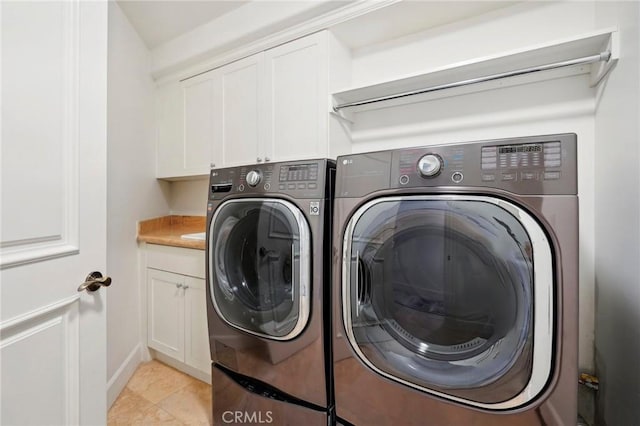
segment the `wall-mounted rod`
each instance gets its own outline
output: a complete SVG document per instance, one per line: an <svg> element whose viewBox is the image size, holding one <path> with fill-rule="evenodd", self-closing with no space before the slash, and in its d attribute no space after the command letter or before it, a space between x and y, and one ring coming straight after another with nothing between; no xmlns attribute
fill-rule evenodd
<svg viewBox="0 0 640 426"><path fill-rule="evenodd" d="M510 77L519 76L536 72L556 69L570 66L583 65L609 60L611 56L611 51L606 51L598 54L555 63L537 66L511 71L479 77L471 79L438 85L406 92L351 102L336 105L332 108L336 112L342 109L352 107L365 105L390 100L448 89L470 85Z"/></svg>

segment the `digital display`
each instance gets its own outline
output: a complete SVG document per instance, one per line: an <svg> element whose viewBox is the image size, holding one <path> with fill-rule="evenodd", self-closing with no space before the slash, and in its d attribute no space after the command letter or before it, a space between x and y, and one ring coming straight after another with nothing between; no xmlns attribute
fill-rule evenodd
<svg viewBox="0 0 640 426"><path fill-rule="evenodd" d="M538 144L528 144L530 145L525 145L503 146L498 148L498 152L501 154L509 153L524 152L542 152L542 145Z"/></svg>
<svg viewBox="0 0 640 426"><path fill-rule="evenodd" d="M309 164L302 164L294 165L282 166L280 170L279 180L282 182L293 182L316 181L318 178L318 163L311 163Z"/></svg>

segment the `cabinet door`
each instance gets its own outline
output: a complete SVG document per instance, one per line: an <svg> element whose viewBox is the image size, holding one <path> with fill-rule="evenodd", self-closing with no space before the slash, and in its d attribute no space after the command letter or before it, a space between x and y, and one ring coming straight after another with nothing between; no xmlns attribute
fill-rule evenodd
<svg viewBox="0 0 640 426"><path fill-rule="evenodd" d="M153 269L147 269L148 295L148 305L147 309L148 321L148 346L181 361L184 361L184 289L185 277L180 275Z"/></svg>
<svg viewBox="0 0 640 426"><path fill-rule="evenodd" d="M264 99L263 93L263 54L260 53L222 67L217 70L218 76L218 86L216 92L216 108L215 112L217 135L216 144L222 146L222 162L214 161L217 166L229 166L254 163L259 155L259 148L263 138L261 122L264 118L262 103Z"/></svg>
<svg viewBox="0 0 640 426"><path fill-rule="evenodd" d="M267 91L266 96L269 113L266 123L265 155L276 161L326 156L328 143L327 131L329 98L328 88L327 43L325 33L321 32L277 47L265 52L266 80Z"/></svg>
<svg viewBox="0 0 640 426"><path fill-rule="evenodd" d="M185 277L185 363L202 371L209 375L211 371L211 359L210 355L206 305L205 280L197 278Z"/></svg>
<svg viewBox="0 0 640 426"><path fill-rule="evenodd" d="M183 165L184 155L182 149L184 145L184 118L183 89L179 82L174 82L158 87L156 94L156 118L157 122L156 133L156 148L157 152L156 163L156 176L160 178L180 176L183 172Z"/></svg>
<svg viewBox="0 0 640 426"><path fill-rule="evenodd" d="M211 162L221 154L221 145L214 142L214 84L215 72L211 71L183 81L184 116L183 170L185 175L202 174L208 173Z"/></svg>

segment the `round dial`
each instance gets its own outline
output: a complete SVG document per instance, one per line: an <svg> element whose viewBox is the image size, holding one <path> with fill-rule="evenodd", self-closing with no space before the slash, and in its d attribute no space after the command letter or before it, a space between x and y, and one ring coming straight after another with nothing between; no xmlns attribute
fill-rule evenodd
<svg viewBox="0 0 640 426"><path fill-rule="evenodd" d="M246 177L246 181L249 186L254 187L256 186L260 183L261 179L261 174L260 172L256 170L251 170L253 171L248 172Z"/></svg>
<svg viewBox="0 0 640 426"><path fill-rule="evenodd" d="M433 177L439 174L442 168L443 163L441 157L436 154L427 154L419 159L417 166L418 170L423 177Z"/></svg>

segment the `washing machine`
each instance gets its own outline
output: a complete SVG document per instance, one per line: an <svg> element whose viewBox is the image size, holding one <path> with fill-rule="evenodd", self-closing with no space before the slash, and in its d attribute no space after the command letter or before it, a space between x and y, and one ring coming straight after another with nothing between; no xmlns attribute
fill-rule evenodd
<svg viewBox="0 0 640 426"><path fill-rule="evenodd" d="M336 413L343 422L358 425L576 425L577 413L578 211L575 133L451 144L349 155L338 157L334 214L333 339Z"/></svg>
<svg viewBox="0 0 640 426"><path fill-rule="evenodd" d="M330 331L327 326L330 304L329 291L331 243L330 239L331 202L336 162L324 159L262 164L211 170L208 203L207 236L207 310L212 362L213 424L292 424L326 425L331 416L332 404L331 387L327 378L330 367L330 354L324 352L330 341Z"/></svg>

